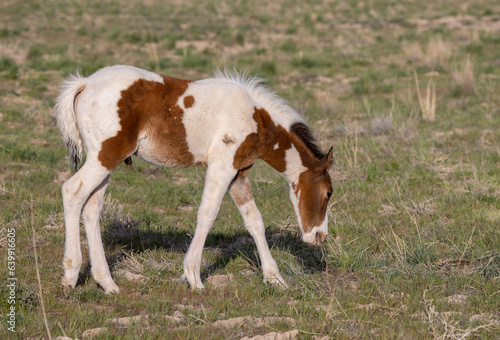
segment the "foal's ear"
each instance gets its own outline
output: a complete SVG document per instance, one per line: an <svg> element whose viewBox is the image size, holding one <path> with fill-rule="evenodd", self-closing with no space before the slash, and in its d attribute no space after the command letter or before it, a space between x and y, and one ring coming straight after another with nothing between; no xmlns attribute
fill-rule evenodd
<svg viewBox="0 0 500 340"><path fill-rule="evenodd" d="M333 147L331 147L328 152L322 159L320 163L322 168L326 169L329 169L333 161Z"/></svg>

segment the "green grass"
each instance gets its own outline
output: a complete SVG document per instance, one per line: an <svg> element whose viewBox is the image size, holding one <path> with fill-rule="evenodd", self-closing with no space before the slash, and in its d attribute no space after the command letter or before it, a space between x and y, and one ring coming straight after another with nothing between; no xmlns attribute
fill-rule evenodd
<svg viewBox="0 0 500 340"><path fill-rule="evenodd" d="M187 1L175 4L162 1L113 3L91 0L84 5L65 2L8 1L0 5L0 187L0 297L1 338L47 338L42 312L42 299L51 335L80 338L87 329L108 327L95 338L142 338L237 339L275 332L299 331L298 338L444 338L461 337L493 339L499 337L500 223L500 111L499 38L487 28L495 24L500 4L468 2L459 8L452 0L419 2L302 2L293 1L220 3ZM329 211L331 236L320 249L302 244L284 179L261 161L251 170L253 196L265 219L267 241L290 290L280 290L263 284L258 254L231 199L226 195L204 251L201 273L207 290L193 293L180 279L183 257L192 238L204 182L205 169L159 169L134 159L133 166L122 165L114 172L106 197L101 222L103 240L112 273L122 293L106 296L91 278L86 238L82 227L81 238L84 261L76 289L65 293L61 286L64 231L61 185L70 175L65 152L52 112L60 82L78 67L85 76L112 64L130 64L177 77L196 79L208 77L214 69L225 65L246 68L268 79L269 86L305 115L324 150L334 146L334 165L330 171L335 188ZM7 285L8 235L11 228L16 232L16 334L8 331L9 289ZM423 121L413 72L419 77L422 95L431 77L436 87L435 122ZM475 94L467 95L458 87L454 74L469 56L473 64ZM254 320L233 328L216 327L216 321L245 316L283 318L266 325ZM143 315L143 320L128 326L117 324L113 318ZM36 241L42 296L36 278L33 233ZM136 282L126 278L125 272L142 275Z"/></svg>

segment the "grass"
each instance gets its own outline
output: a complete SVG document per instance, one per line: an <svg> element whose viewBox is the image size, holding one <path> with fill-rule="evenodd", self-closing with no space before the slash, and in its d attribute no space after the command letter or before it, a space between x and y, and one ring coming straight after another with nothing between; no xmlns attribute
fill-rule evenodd
<svg viewBox="0 0 500 340"><path fill-rule="evenodd" d="M5 279L0 287L1 338L45 338L65 335L81 339L87 330L103 328L96 338L237 338L298 330L298 338L496 338L499 331L500 225L500 154L499 43L495 30L500 4L467 2L459 8L450 0L435 2L303 3L286 1L264 2L128 2L112 3L90 0L83 5L69 2L2 2L0 16L0 277L8 278L9 230L15 229L16 333L9 332L9 288ZM122 293L106 296L91 278L87 242L82 228L81 244L85 260L76 289L65 293L61 287L64 228L60 187L70 175L64 148L51 113L61 80L78 67L86 76L103 66L121 63L134 65L172 76L194 79L209 77L213 69L227 65L251 70L268 79L269 86L305 115L325 151L333 144L335 161L330 173L335 187L329 211L331 236L320 249L303 245L283 179L262 161L251 172L253 193L266 223L266 234L271 251L291 289L284 291L263 284L258 254L231 199L226 195L203 252L202 274L207 290L193 293L180 279L183 258L193 234L204 181L205 169L159 169L135 160L131 167L123 165L113 173L101 220L103 239L111 270ZM235 327L225 328L216 321L250 316ZM115 318L143 316L129 325ZM261 318L278 317L266 323Z"/></svg>

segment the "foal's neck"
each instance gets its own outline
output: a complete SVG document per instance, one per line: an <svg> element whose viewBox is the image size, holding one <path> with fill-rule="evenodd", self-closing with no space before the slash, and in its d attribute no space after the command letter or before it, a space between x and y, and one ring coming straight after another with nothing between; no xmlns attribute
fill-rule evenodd
<svg viewBox="0 0 500 340"><path fill-rule="evenodd" d="M309 169L312 169L318 161L302 140L294 133L284 128L282 125L276 124L265 110L259 110L262 126L260 139L261 143L261 154L260 158L265 161L284 176L292 186L298 184L300 174Z"/></svg>

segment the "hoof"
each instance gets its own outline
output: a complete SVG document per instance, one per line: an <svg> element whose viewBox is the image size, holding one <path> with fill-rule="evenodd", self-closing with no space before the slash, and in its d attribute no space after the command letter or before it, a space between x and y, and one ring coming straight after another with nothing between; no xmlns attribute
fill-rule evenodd
<svg viewBox="0 0 500 340"><path fill-rule="evenodd" d="M263 281L267 284L268 283L278 288L283 289L288 289L289 287L282 277L278 274L279 275L275 275L272 277L265 277Z"/></svg>
<svg viewBox="0 0 500 340"><path fill-rule="evenodd" d="M193 282L187 278L188 277L184 274L182 274L181 277L181 281L183 282L187 282L191 288L192 291L197 291L195 290L201 291L205 289L204 285L201 282L201 280L193 280Z"/></svg>
<svg viewBox="0 0 500 340"><path fill-rule="evenodd" d="M108 282L104 284L103 283L99 283L102 288L104 289L104 293L107 294L118 294L120 291L119 287L111 280L111 282Z"/></svg>
<svg viewBox="0 0 500 340"><path fill-rule="evenodd" d="M71 289L75 288L77 280L77 278L75 279L68 279L67 277L63 277L61 281L61 283L63 287L63 289L67 290L71 290Z"/></svg>

